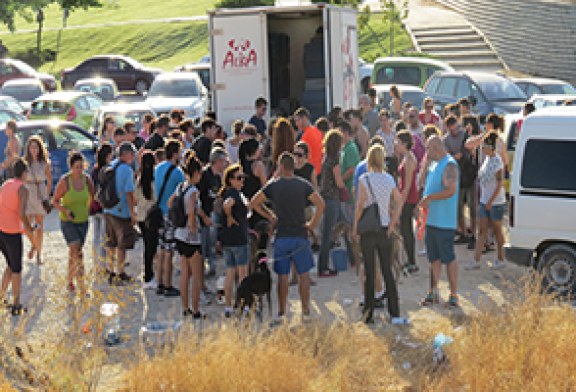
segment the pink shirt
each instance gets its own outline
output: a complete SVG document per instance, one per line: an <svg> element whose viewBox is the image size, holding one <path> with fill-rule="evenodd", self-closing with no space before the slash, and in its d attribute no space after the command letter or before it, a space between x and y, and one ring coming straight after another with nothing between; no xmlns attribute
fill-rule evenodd
<svg viewBox="0 0 576 392"><path fill-rule="evenodd" d="M17 234L23 232L23 226L21 221L19 212L20 202L18 195L19 188L24 184L20 179L10 179L4 183L0 189L0 209L0 231L6 234Z"/></svg>

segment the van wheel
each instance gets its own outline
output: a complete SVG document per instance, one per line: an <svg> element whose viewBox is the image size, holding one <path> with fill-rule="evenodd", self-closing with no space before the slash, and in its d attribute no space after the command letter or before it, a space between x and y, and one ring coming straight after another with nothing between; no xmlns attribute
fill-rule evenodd
<svg viewBox="0 0 576 392"><path fill-rule="evenodd" d="M551 292L555 292L561 295L570 295L576 288L576 249L568 245L561 244L551 245L542 252L538 260L538 269L542 275L542 279L543 289Z"/></svg>

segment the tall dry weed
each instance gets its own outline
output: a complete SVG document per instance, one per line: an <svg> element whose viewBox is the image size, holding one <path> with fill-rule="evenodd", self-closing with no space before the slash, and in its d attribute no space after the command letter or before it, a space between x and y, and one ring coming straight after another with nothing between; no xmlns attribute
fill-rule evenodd
<svg viewBox="0 0 576 392"><path fill-rule="evenodd" d="M576 314L574 308L568 303L555 300L551 295L540 295L540 288L531 283L527 283L510 304L500 309L492 308L484 310L472 317L471 321L454 336L455 342L446 348L450 366L439 378L426 380L424 389L431 391L521 391L525 392L558 391L576 391Z"/></svg>
<svg viewBox="0 0 576 392"><path fill-rule="evenodd" d="M248 333L244 336L236 328L223 328L210 331L198 341L191 335L181 336L176 348L161 355L142 359L127 373L125 390L142 392L171 391L217 392L256 391L290 392L295 391L350 391L400 391L408 384L394 367L387 340L360 324L336 324L331 326L316 325L312 326L284 327L265 333Z"/></svg>

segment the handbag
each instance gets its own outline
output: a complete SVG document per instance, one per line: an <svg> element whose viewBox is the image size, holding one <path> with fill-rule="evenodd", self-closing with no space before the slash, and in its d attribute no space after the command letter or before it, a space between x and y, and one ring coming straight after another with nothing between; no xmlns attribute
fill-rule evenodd
<svg viewBox="0 0 576 392"><path fill-rule="evenodd" d="M145 226L147 230L153 233L157 233L163 225L164 221L164 215L162 211L159 206L159 203L162 199L167 182L172 172L177 166L171 165L167 172L165 176L160 190L158 199L154 204L149 210L145 218Z"/></svg>
<svg viewBox="0 0 576 392"><path fill-rule="evenodd" d="M40 196L42 206L46 213L46 214L50 214L53 208L53 206L51 202L47 199L42 197L42 193L38 182L32 170L31 169L32 176L35 184L37 188L38 195Z"/></svg>
<svg viewBox="0 0 576 392"><path fill-rule="evenodd" d="M373 203L365 207L358 222L357 229L358 234L362 235L377 232L379 232L382 228L380 217L379 207L374 195L370 182L368 175L367 174L366 178L370 193L372 197Z"/></svg>

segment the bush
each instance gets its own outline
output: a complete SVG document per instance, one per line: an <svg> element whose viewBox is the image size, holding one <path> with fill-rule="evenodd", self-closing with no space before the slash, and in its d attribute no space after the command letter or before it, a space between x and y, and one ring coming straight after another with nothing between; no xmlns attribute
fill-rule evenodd
<svg viewBox="0 0 576 392"><path fill-rule="evenodd" d="M270 6L274 5L275 1L273 0L220 0L216 5L217 8L239 8L257 6Z"/></svg>

